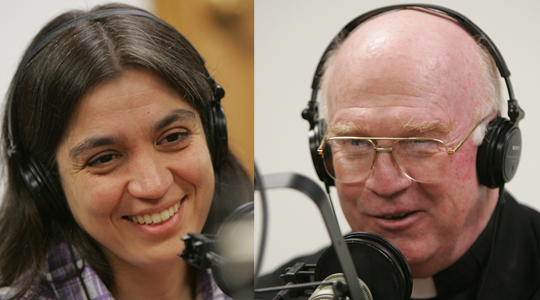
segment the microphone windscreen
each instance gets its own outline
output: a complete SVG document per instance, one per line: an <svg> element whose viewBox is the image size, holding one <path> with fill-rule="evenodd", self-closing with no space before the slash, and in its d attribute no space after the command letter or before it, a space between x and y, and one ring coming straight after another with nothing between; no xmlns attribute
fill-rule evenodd
<svg viewBox="0 0 540 300"><path fill-rule="evenodd" d="M396 246L384 238L375 234L363 232L355 232L345 236L345 242L352 257L358 277L368 286L374 299L384 299L409 300L412 292L412 275L406 259ZM314 279L320 281L330 275L343 272L340 263L333 247L329 247L320 257L316 267Z"/></svg>
<svg viewBox="0 0 540 300"><path fill-rule="evenodd" d="M216 250L225 260L224 264L220 265L216 265L212 267L212 272L214 279L221 290L226 294L234 299L240 300L247 299L254 300L254 209L253 202L249 202L236 209L224 222L217 233Z"/></svg>

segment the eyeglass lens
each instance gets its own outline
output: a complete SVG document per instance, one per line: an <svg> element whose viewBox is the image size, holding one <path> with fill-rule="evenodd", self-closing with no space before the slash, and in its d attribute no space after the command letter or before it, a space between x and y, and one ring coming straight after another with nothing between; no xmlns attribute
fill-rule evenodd
<svg viewBox="0 0 540 300"><path fill-rule="evenodd" d="M338 181L345 182L358 182L368 177L376 165L376 152L388 152L387 148L376 148L380 139L336 138L335 139L329 138L323 150L323 156L325 167L329 175ZM450 164L450 157L444 144L436 140L412 139L396 140L391 147L392 157L398 168L407 176L416 181L427 183L433 183L442 180L447 172Z"/></svg>

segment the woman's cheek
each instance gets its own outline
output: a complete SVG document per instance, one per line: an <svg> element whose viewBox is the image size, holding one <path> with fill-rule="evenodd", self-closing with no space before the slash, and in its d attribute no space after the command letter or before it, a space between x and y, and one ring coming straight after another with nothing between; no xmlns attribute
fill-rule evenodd
<svg viewBox="0 0 540 300"><path fill-rule="evenodd" d="M206 144L201 141L203 139L194 141L187 151L179 152L179 159L173 163L175 171L174 172L180 179L189 183L196 187L199 193L213 194L214 184L214 172L211 157Z"/></svg>
<svg viewBox="0 0 540 300"><path fill-rule="evenodd" d="M120 184L109 178L86 178L79 181L79 184L75 185L75 189L72 193L72 197L70 205L74 214L76 220L83 225L89 225L85 223L100 221L98 220L108 218L112 215L115 208L122 196Z"/></svg>
<svg viewBox="0 0 540 300"><path fill-rule="evenodd" d="M202 143L202 139L193 143L189 150L182 153L183 158L181 159L182 163L176 164L176 169L175 173L181 178L181 180L195 187L196 197L193 207L195 215L199 216L197 222L197 231L201 230L206 221L213 197L214 191L215 176L210 155L206 143Z"/></svg>

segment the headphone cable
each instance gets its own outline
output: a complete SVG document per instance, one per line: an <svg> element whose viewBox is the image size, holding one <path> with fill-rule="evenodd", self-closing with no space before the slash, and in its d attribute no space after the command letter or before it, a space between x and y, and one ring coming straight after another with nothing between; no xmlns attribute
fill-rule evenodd
<svg viewBox="0 0 540 300"><path fill-rule="evenodd" d="M84 271L85 265L84 260L81 256L81 259L83 262L81 270L77 265L77 263L75 260L75 256L73 251L73 247L66 235L65 231L61 228L61 232L67 245L70 257L70 260L76 271L77 275L78 278L83 288L84 293L87 299L87 300L91 300L87 287L82 276L82 272Z"/></svg>

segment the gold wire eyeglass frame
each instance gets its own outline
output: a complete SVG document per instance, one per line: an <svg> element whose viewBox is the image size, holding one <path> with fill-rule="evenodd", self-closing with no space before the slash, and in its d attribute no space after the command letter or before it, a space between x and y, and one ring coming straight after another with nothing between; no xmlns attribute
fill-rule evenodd
<svg viewBox="0 0 540 300"><path fill-rule="evenodd" d="M401 169L393 153L393 148L396 143L400 141L416 141L420 140L427 141L434 141L442 144L445 148L450 160L451 157L463 144L472 134L480 124L482 124L487 117L476 124L476 125L467 135L467 136L454 147L450 149L442 140L434 138L416 137L399 138L383 137L360 137L342 136L326 138L328 131L324 134L323 140L317 150L318 153L324 161L324 148L329 140L366 140L370 142L374 148L375 155L373 155L373 159L370 170L371 171L375 168L378 154L382 152L389 152L398 170L410 179L414 181L421 182L421 181L414 179ZM373 140L389 140L393 141L391 147L378 147ZM325 169L328 174L337 181L341 181L333 176L328 170L325 162ZM349 183L361 181L364 178L353 181L342 181ZM438 182L436 181L431 183Z"/></svg>

